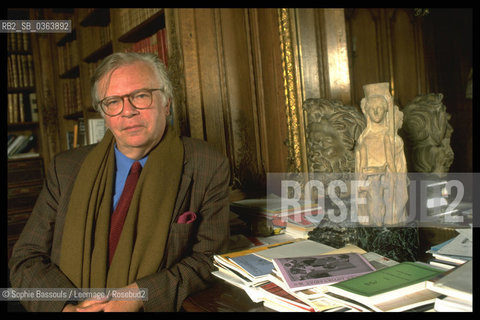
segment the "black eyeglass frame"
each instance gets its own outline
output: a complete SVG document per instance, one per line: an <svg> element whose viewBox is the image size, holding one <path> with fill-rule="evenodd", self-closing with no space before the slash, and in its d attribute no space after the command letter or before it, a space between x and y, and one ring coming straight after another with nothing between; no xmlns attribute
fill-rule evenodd
<svg viewBox="0 0 480 320"><path fill-rule="evenodd" d="M120 96L109 96L104 98L96 104L102 110L104 114L109 116L112 117L117 116L123 112L124 108L124 98L127 97L131 105L136 109L137 109L141 110L150 108L150 107L153 102L153 97L152 92L155 91L159 90L163 92L164 92L163 89L159 88L141 88L143 89L138 89L131 92L131 93ZM151 97L151 101L149 106L147 107L140 108L136 106L135 105L132 101L133 97L133 96L137 93L142 91L146 91L150 93ZM119 112L112 115L105 111L104 107L103 106L103 102L107 99L111 99L113 98L120 98L122 102L122 107Z"/></svg>

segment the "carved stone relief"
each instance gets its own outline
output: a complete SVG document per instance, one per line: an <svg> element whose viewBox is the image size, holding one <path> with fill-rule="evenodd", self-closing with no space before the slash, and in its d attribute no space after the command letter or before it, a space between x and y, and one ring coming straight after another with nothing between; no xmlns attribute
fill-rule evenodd
<svg viewBox="0 0 480 320"><path fill-rule="evenodd" d="M404 122L403 126L399 132L405 140L408 167L410 172L436 173L439 177L445 175L449 170L454 158L454 154L450 144L450 140L453 130L452 126L449 123L450 115L446 111L446 106L442 103L443 95L440 93L430 93L430 94L418 96L403 108L404 118Z"/></svg>
<svg viewBox="0 0 480 320"><path fill-rule="evenodd" d="M354 172L355 166L355 156L354 151L355 143L359 136L365 127L365 120L362 114L353 106L344 106L338 101L324 99L312 98L305 101L302 108L305 110L307 145L308 169L310 173L328 173L333 172L342 173L347 173Z"/></svg>

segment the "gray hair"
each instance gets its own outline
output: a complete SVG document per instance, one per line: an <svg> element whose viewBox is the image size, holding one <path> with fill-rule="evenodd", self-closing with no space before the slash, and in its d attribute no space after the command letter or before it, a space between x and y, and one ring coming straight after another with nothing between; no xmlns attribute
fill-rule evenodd
<svg viewBox="0 0 480 320"><path fill-rule="evenodd" d="M165 65L158 57L157 55L150 53L118 52L110 55L103 60L96 69L91 79L91 91L92 101L94 109L103 114L102 110L97 106L100 100L98 92L99 92L99 81L105 76L110 76L114 70L122 66L129 65L138 62L143 62L151 66L157 77L159 88L162 88L163 105L169 100L173 101L173 91L172 84L168 76Z"/></svg>

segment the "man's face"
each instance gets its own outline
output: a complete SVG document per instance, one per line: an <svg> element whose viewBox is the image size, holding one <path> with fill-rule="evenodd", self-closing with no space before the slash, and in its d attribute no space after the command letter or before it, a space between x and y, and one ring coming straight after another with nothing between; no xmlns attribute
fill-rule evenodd
<svg viewBox="0 0 480 320"><path fill-rule="evenodd" d="M322 119L319 123L317 123L310 125L310 138L313 143L313 148L320 150L323 156L328 158L330 162L331 161L335 161L339 159L344 156L345 149L338 133L333 127L327 120Z"/></svg>
<svg viewBox="0 0 480 320"><path fill-rule="evenodd" d="M110 129L116 140L117 148L123 153L128 156L134 154L147 154L161 139L165 130L166 124L166 118L169 114L169 102L162 106L162 101L161 92L157 90L152 92L152 103L150 108L140 110L133 107L127 98L124 99L124 106L123 110L119 115L112 117L104 115L106 126ZM126 95L136 90L144 88L152 89L159 88L159 84L153 71L145 62L137 62L133 64L120 67L112 72L108 86L104 95L100 96L100 100L105 97ZM104 88L105 81L108 79L108 75L103 77L99 84L99 88Z"/></svg>

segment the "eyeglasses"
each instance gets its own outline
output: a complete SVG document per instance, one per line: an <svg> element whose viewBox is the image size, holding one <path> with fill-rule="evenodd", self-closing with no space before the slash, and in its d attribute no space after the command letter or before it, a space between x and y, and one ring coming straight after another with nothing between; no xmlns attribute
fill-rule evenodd
<svg viewBox="0 0 480 320"><path fill-rule="evenodd" d="M163 89L152 89L142 88L134 91L128 94L121 96L112 96L106 97L99 102L98 105L106 115L113 117L118 115L123 112L124 106L124 98L127 97L131 105L138 109L146 109L150 107L153 101L152 96L152 92L158 90L163 91Z"/></svg>

